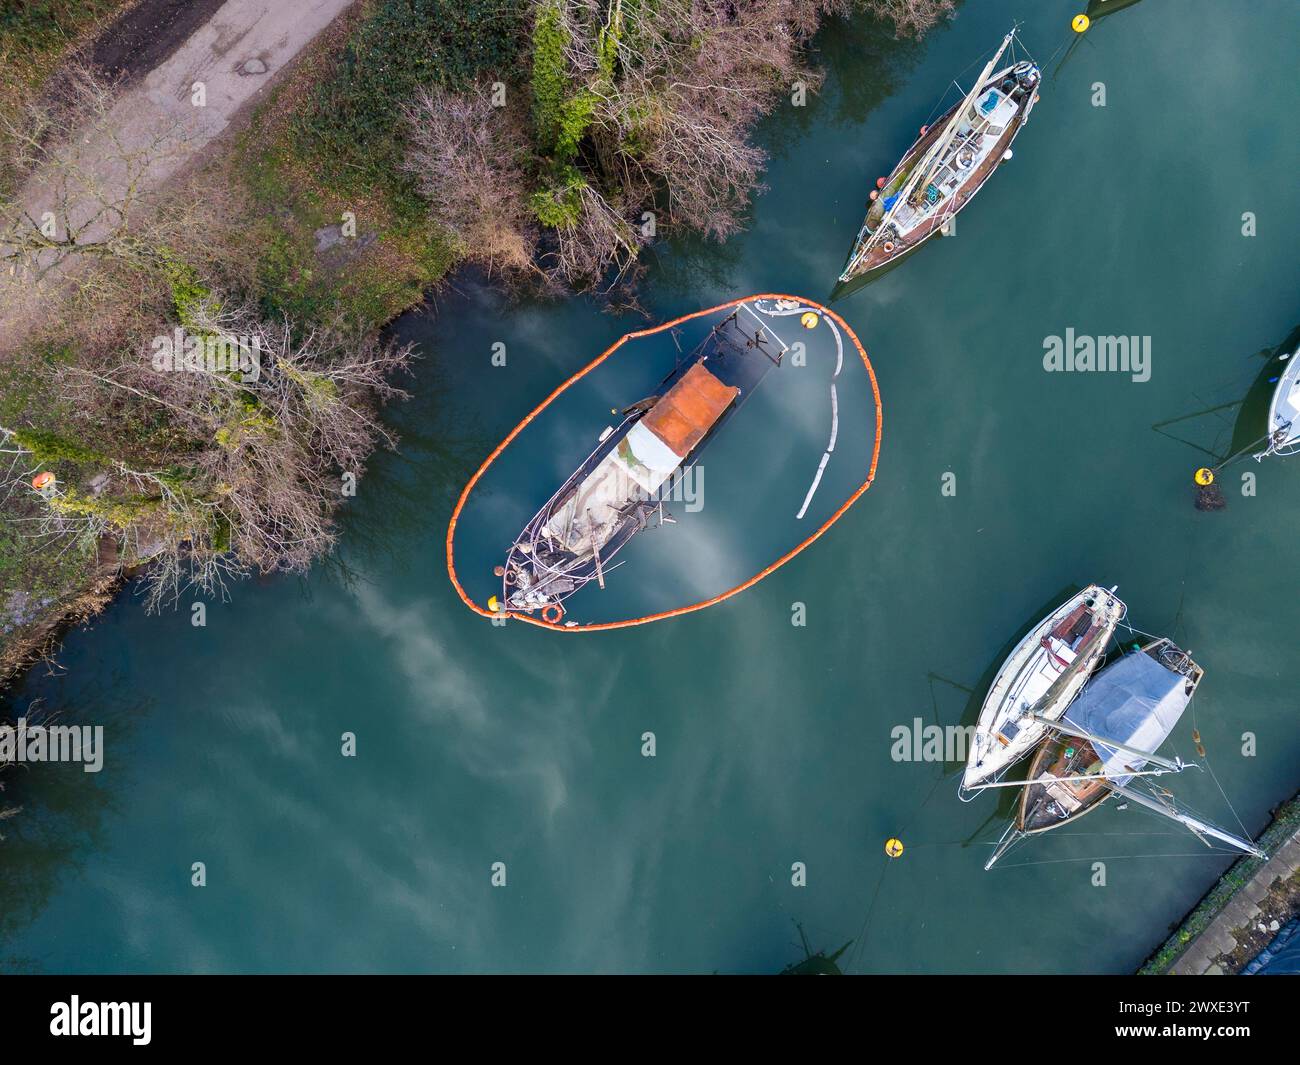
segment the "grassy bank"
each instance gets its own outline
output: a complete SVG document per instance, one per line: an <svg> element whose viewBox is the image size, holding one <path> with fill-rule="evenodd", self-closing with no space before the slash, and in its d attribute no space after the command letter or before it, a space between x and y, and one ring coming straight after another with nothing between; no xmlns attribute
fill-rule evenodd
<svg viewBox="0 0 1300 1065"><path fill-rule="evenodd" d="M312 322L330 317L340 307L368 328L376 328L416 303L455 264L456 250L448 233L432 220L401 165L406 149L400 110L419 85L435 83L458 89L485 75L516 64L520 17L503 13L500 2L428 0L413 4L368 0L344 15L303 55L258 112L222 166L225 182L247 194L255 221L249 244L258 251L257 297L267 309ZM354 219L355 234L344 237L341 227Z"/></svg>

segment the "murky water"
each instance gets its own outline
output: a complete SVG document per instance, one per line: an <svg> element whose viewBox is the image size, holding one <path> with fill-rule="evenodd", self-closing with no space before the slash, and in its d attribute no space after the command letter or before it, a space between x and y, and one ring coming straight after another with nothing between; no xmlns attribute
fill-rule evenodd
<svg viewBox="0 0 1300 1065"><path fill-rule="evenodd" d="M305 583L244 584L197 629L186 611L149 618L129 596L66 643L61 677L32 676L9 713L38 697L69 721L105 725L108 765L97 776L70 769L14 777L28 811L4 827L0 955L9 968L59 970L776 970L797 957L796 919L817 948L857 940L847 956L859 971L1124 971L1136 966L1228 862L1144 811L1108 809L1023 847L990 874L980 869L1006 813L991 795L960 805L952 766L890 758L895 726L966 721L1009 641L1079 584L1118 584L1136 628L1175 636L1206 668L1206 679L1171 745L1188 757L1198 728L1214 772L1185 772L1172 787L1199 812L1254 833L1297 783L1294 635L1300 625L1292 534L1300 515L1300 469L1294 460L1234 466L1222 477L1229 508L1211 515L1193 510L1190 471L1231 446L1236 406L1296 324L1297 120L1287 77L1299 17L1292 2L1222 4L1145 0L1097 23L1059 68L1071 4L975 3L922 46L897 45L856 24L823 34L826 90L806 108L776 115L763 134L776 153L749 233L722 248L688 244L662 249L644 296L657 321L755 291L827 295L858 225L866 192L930 116L944 85L975 63L1016 18L1049 76L1028 129L956 230L838 308L867 346L884 394L884 435L877 483L820 542L749 592L708 611L643 629L571 637L488 623L466 611L446 579L443 539L454 497L490 449L543 395L638 323L605 315L586 302L515 307L468 279L396 328L423 350L411 403L391 411L403 451L376 459L349 511L340 559ZM1044 342L1067 333L1150 337L1151 375L1044 372ZM765 553L743 539L729 546L758 569ZM892 864L881 851L891 834L908 846ZM357 757L340 757L341 733L357 734ZM193 862L206 862L207 887L189 886ZM492 863L506 863L507 886L491 886ZM790 885L794 862L806 863L807 887ZM494 343L507 345L507 367L490 365Z"/></svg>

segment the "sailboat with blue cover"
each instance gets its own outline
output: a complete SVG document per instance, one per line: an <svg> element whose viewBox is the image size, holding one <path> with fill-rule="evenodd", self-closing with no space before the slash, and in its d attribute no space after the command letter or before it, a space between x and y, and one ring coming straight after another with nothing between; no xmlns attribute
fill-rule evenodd
<svg viewBox="0 0 1300 1065"><path fill-rule="evenodd" d="M1100 672L1058 721L1043 721L1048 733L1036 751L1022 789L1017 814L984 868L991 868L1016 842L1064 826L1096 809L1114 795L1180 823L1209 846L1215 841L1261 858L1265 855L1252 841L1234 835L1184 811L1167 789L1152 785L1151 778L1182 771L1196 766L1177 757L1171 759L1156 753L1174 731L1203 678L1203 669L1169 638L1159 638L1127 654Z"/></svg>

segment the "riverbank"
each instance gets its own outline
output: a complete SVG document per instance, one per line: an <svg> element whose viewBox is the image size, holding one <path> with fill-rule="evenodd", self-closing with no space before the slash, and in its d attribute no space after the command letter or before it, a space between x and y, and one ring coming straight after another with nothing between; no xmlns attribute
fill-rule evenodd
<svg viewBox="0 0 1300 1065"><path fill-rule="evenodd" d="M401 395L371 363L383 325L426 298L459 262L476 263L531 289L581 291L630 274L642 247L661 232L632 223L658 210L663 231L693 231L720 239L741 229L766 156L749 141L756 123L793 84L816 83L801 57L821 19L860 10L892 19L892 31L918 37L954 8L948 0L765 0L732 12L693 16L687 41L670 15L613 3L604 21L579 0L538 0L503 11L496 3L373 0L312 7L339 16L300 50L258 52L252 34L265 31L254 0L179 6L171 0L102 1L64 53L43 52L44 67L75 54L124 87L154 80L164 99L210 62L235 63L231 92L208 86L223 101L265 79L254 104L219 118L231 126L156 197L116 201L117 214L149 221L99 235L89 273L69 246L73 293L41 297L48 326L13 331L23 342L0 357L0 436L12 467L0 542L0 687L49 649L114 574L144 566L150 606L173 605L182 591L224 595L226 580L259 571L302 571L332 549L341 478L358 479L371 445L393 443L376 416L376 399ZM269 396L221 381L199 395L150 375L134 353L173 329L294 341L289 324L313 336L332 329L334 364L366 349L367 379L322 370L318 350L298 352L312 367ZM796 28L758 53L735 54L733 43L775 13ZM723 69L747 85L743 107L685 84L712 82ZM92 86L78 101L95 111L106 138L117 121L109 89ZM318 407L328 399L352 425L347 440L323 439ZM695 148L724 152L711 162L687 151L686 128L718 134ZM34 77L7 104L21 110L43 89ZM286 423L281 400L287 390L301 403L300 424ZM232 45L206 18L251 28ZM51 474L56 488L35 493L27 482ZM573 57L590 45L595 69ZM696 182L738 166L724 182ZM55 205L55 213L75 217L77 204ZM405 357L380 351L393 370ZM38 241L33 262L52 250Z"/></svg>
<svg viewBox="0 0 1300 1065"><path fill-rule="evenodd" d="M1139 970L1140 975L1235 975L1268 944L1279 929L1300 912L1300 795L1278 809L1273 821L1257 842L1272 856L1267 861L1247 856L1238 860L1196 906L1163 945Z"/></svg>
<svg viewBox="0 0 1300 1065"><path fill-rule="evenodd" d="M70 374L86 379L115 362L128 361L149 331L134 303L157 315L185 318L186 305L210 291L204 256L159 245L151 254L163 269L143 270L117 247L136 235L77 236L90 249L109 247L109 256L71 263L72 279L35 274L30 285L10 286L5 311L9 327L35 304L40 319L8 330L24 339L0 345L0 433L9 479L0 507L0 687L54 649L63 630L103 608L127 572L196 539L194 523L168 522L156 497L181 494L192 477L195 442L176 421L149 407L152 398L107 374L95 378L103 387L77 390ZM0 21L0 46L13 63L7 71L0 103L5 131L0 191L22 203L41 187L46 167L84 199L148 215L190 210L185 198L209 194L222 208L167 235L202 241L211 231L204 223L237 224L228 215L250 203L249 178L229 165L235 140L266 111L265 82L292 82L304 56L341 51L339 34L317 36L316 27L350 0L321 4L289 34L253 0L178 4L173 0L104 1L84 6L52 4ZM169 89L214 59L237 58L221 34L227 30L240 45L257 50L263 81L225 72L209 74L205 87L218 95L193 131L163 118L147 131L144 145L120 124L173 106ZM47 120L54 131L81 122L88 160L45 154L46 138L23 139ZM131 174L133 184L157 186L156 197L118 192L113 172L114 154L149 156L147 169ZM80 208L70 195L49 205L70 230ZM26 481L37 471L56 474L55 490L34 493ZM276 303L273 278L247 295ZM147 139L156 136L174 141L164 152ZM109 158L103 175L91 168ZM382 320L361 327L373 334ZM418 294L391 308L394 314Z"/></svg>

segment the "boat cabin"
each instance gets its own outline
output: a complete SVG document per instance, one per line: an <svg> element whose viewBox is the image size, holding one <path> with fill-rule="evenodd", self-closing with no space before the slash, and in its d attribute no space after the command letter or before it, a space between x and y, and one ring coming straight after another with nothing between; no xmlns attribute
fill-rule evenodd
<svg viewBox="0 0 1300 1065"><path fill-rule="evenodd" d="M652 499L723 415L741 390L723 383L701 362L696 363L662 396L576 488L570 498L555 510L543 530L557 546L580 555L590 551L592 542L602 547L626 518L630 503Z"/></svg>

